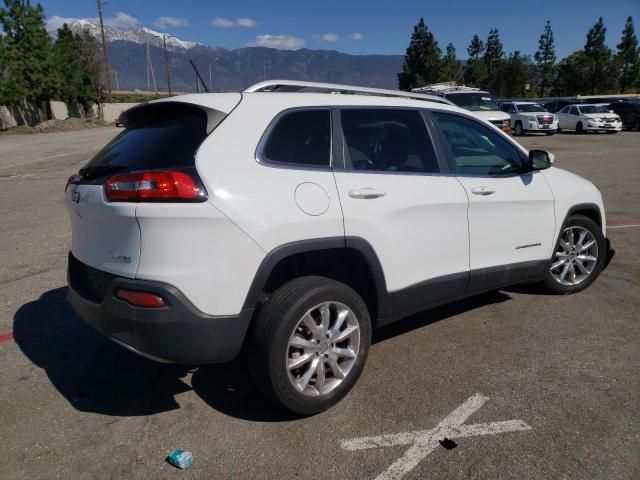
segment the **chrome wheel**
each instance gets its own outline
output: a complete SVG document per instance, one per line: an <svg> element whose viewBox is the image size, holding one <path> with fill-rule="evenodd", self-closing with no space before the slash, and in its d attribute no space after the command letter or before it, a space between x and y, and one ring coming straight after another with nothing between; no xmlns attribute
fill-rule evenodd
<svg viewBox="0 0 640 480"><path fill-rule="evenodd" d="M320 396L331 392L347 378L356 361L360 346L360 328L355 314L348 306L338 302L326 302L309 309L299 321L290 337L286 356L287 374L292 385L301 393L308 396Z"/></svg>
<svg viewBox="0 0 640 480"><path fill-rule="evenodd" d="M550 270L552 276L559 284L567 286L574 286L580 284L588 278L597 266L598 260L598 245L594 236L588 229L578 226L569 226L563 231L556 250Z"/></svg>

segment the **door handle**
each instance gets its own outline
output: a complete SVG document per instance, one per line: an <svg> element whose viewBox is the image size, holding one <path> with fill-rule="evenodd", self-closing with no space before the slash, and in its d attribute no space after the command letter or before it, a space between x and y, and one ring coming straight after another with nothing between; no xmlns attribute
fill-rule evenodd
<svg viewBox="0 0 640 480"><path fill-rule="evenodd" d="M479 186L481 187L475 187L471 189L471 192L476 195L484 195L482 196L494 194L496 190L492 188L484 186Z"/></svg>
<svg viewBox="0 0 640 480"><path fill-rule="evenodd" d="M361 188L349 191L349 196L355 199L372 199L382 197L386 195L385 191L380 190L370 187Z"/></svg>

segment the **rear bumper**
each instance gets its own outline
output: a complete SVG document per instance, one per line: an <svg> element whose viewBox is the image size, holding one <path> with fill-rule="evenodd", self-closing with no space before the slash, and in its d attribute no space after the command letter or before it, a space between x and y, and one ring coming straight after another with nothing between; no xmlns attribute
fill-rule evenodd
<svg viewBox="0 0 640 480"><path fill-rule="evenodd" d="M99 301L86 290L80 279L86 277L75 275L70 263L80 263L70 255L68 300L77 314L87 323L104 335L140 355L159 361L192 365L227 362L235 358L242 346L254 309L247 309L235 316L211 316L201 312L175 287L159 282L114 277L106 287L103 298ZM167 305L161 308L144 308L134 306L114 296L120 288L150 292L162 297Z"/></svg>

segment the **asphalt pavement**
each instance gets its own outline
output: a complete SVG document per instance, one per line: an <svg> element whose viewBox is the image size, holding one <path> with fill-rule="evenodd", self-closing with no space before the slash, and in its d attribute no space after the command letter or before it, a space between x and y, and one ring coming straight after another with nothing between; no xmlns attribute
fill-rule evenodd
<svg viewBox="0 0 640 480"><path fill-rule="evenodd" d="M640 479L640 134L529 136L517 139L529 148L545 148L556 154L556 165L591 179L602 191L607 211L608 235L617 253L609 267L588 290L572 296L549 296L532 287L519 286L486 294L417 315L375 332L367 366L353 393L333 409L309 418L298 418L274 407L251 386L245 362L195 368L155 363L123 350L81 322L66 303L65 268L71 233L62 200L65 180L119 131L111 127L73 132L0 136L0 405L0 478L225 478L345 478L356 479L389 478ZM164 460L176 448L193 451L193 467L179 471Z"/></svg>

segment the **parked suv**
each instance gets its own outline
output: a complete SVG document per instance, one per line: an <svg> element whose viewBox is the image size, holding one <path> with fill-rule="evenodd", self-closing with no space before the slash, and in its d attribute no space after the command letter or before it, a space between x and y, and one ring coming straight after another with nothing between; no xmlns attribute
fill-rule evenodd
<svg viewBox="0 0 640 480"><path fill-rule="evenodd" d="M550 113L539 104L532 102L504 102L501 106L501 110L509 114L514 135L519 136L528 133L544 133L547 135L552 135L556 133L558 128L558 120L556 115Z"/></svg>
<svg viewBox="0 0 640 480"><path fill-rule="evenodd" d="M640 131L640 101L623 101L610 104L608 108L615 113L620 116L623 128L636 130Z"/></svg>
<svg viewBox="0 0 640 480"><path fill-rule="evenodd" d="M72 227L68 298L81 318L123 347L155 360L191 364L231 361L244 346L255 381L270 398L292 411L308 415L328 408L346 395L362 373L369 351L372 329L440 304L515 283L538 281L555 294L575 293L591 285L605 265L609 251L605 236L605 213L600 192L591 182L552 166L553 155L540 150L527 151L493 125L439 97L338 85L280 81L259 84L241 93L187 95L145 103L128 110L120 117L125 128L68 182L65 196Z"/></svg>

